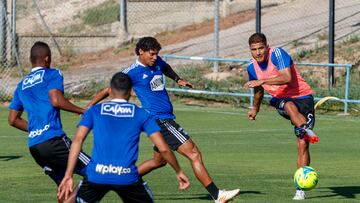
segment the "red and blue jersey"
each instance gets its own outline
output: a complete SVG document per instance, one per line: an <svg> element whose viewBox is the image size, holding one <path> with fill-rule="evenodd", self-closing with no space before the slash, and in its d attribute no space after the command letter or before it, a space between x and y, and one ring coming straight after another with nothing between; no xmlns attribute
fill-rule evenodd
<svg viewBox="0 0 360 203"><path fill-rule="evenodd" d="M300 75L297 71L295 65L287 52L280 48L269 49L269 58L266 62L262 63L258 63L255 59L252 59L247 69L249 77L249 80L258 80L275 77L279 75L279 71L286 68L290 68L292 78L290 82L286 84L280 85L262 85L265 91L266 91L274 98L298 98L307 97L313 93L310 87Z"/></svg>
<svg viewBox="0 0 360 203"><path fill-rule="evenodd" d="M163 75L163 70L167 65L165 61L158 57L155 63L152 67L148 67L144 65L138 61L123 71L125 73L131 78L133 85L134 90L141 103L142 107L143 108L150 112L150 114L154 116L159 119L175 119L175 115L173 113L173 108L165 86L165 79Z"/></svg>
<svg viewBox="0 0 360 203"><path fill-rule="evenodd" d="M15 91L11 102L9 108L10 109L21 111L23 110L27 112L28 120L28 143L29 147L36 145L55 137L60 136L65 133L62 129L62 125L60 117L60 109L52 106L48 93L50 90L57 89L64 93L63 81L63 77L59 69L37 67L32 69L30 73L19 82Z"/></svg>
<svg viewBox="0 0 360 203"><path fill-rule="evenodd" d="M138 182L139 175L135 164L138 158L139 144L140 135L143 130L148 136L160 130L154 118L145 110L136 106L135 104L129 103L125 100L121 99L113 99L113 100L95 105L86 111L79 122L79 126L84 126L93 131L93 148L91 156L91 160L86 170L88 181L99 184L128 185Z"/></svg>

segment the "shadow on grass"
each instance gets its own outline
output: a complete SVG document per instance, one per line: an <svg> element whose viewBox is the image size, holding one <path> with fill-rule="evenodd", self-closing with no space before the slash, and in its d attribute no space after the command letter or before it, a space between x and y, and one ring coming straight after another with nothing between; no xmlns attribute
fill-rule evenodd
<svg viewBox="0 0 360 203"><path fill-rule="evenodd" d="M4 161L8 161L21 158L23 156L0 156L0 160Z"/></svg>
<svg viewBox="0 0 360 203"><path fill-rule="evenodd" d="M318 189L322 189L331 190L329 191L333 194L317 196L309 197L312 198L331 197L340 196L349 199L355 199L357 194L360 194L360 186L343 186L339 187L323 187Z"/></svg>
<svg viewBox="0 0 360 203"><path fill-rule="evenodd" d="M163 195L159 194L161 195L155 195L155 199L160 200L190 200L194 199L201 200L213 200L211 196L207 194L192 194L181 196L174 196L170 194ZM240 196L244 194L264 194L258 191L240 191L239 197Z"/></svg>

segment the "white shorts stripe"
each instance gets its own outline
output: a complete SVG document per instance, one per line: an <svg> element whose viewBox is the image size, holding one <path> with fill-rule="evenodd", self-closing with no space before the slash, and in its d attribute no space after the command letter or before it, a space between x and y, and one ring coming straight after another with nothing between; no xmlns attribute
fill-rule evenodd
<svg viewBox="0 0 360 203"><path fill-rule="evenodd" d="M169 131L182 143L184 143L186 140L186 138L175 128L171 125L165 121L164 124Z"/></svg>

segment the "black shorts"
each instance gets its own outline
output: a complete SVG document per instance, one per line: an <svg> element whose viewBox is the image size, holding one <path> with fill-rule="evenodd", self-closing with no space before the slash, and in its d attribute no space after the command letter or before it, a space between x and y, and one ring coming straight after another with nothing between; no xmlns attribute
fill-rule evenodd
<svg viewBox="0 0 360 203"><path fill-rule="evenodd" d="M314 99L312 95L309 95L309 97L303 98L293 98L273 99L270 101L271 105L275 107L280 115L289 120L290 120L290 118L284 108L286 102L291 101L296 105L299 111L307 120L307 126L311 129L313 129L315 124L315 118L314 103Z"/></svg>
<svg viewBox="0 0 360 203"><path fill-rule="evenodd" d="M53 138L37 145L30 147L31 154L37 163L43 168L44 172L52 178L55 182L55 183L59 185L64 176L66 170L71 141L66 135L61 135L63 136ZM74 171L75 173L80 175L85 176L85 170L91 158L88 155L81 151L78 158L77 164Z"/></svg>
<svg viewBox="0 0 360 203"><path fill-rule="evenodd" d="M90 182L85 178L80 184L80 187L76 195L75 202L78 203L92 203L99 202L105 196L107 192L112 191L116 192L120 196L124 203L153 203L152 195L149 190L143 183L140 179L138 182L131 185L119 185L101 184L97 184Z"/></svg>
<svg viewBox="0 0 360 203"><path fill-rule="evenodd" d="M179 146L186 142L189 138L189 136L187 132L177 123L172 119L156 119L157 123L161 129L161 132L167 144L169 145L170 149L174 151L178 149ZM158 152L160 152L159 151L156 146L154 146L154 150Z"/></svg>

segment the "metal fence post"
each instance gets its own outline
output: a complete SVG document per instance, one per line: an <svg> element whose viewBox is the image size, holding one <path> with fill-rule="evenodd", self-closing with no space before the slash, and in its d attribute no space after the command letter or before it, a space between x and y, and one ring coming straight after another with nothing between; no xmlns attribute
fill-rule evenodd
<svg viewBox="0 0 360 203"><path fill-rule="evenodd" d="M346 74L345 89L344 107L344 114L347 114L348 112L348 105L349 93L350 77L350 73L351 67L350 63L347 67L346 65Z"/></svg>
<svg viewBox="0 0 360 203"><path fill-rule="evenodd" d="M329 45L328 50L328 63L334 63L334 45L335 27L335 0L329 0L329 28L328 35L329 33L328 42ZM333 89L332 88L334 84L334 67L330 67L329 65L328 74L328 81L329 89Z"/></svg>
<svg viewBox="0 0 360 203"><path fill-rule="evenodd" d="M127 19L126 12L127 12L126 7L126 0L121 0L119 1L120 11L120 19L121 27L123 30L123 32L127 33L128 31L127 25L127 21L126 17Z"/></svg>
<svg viewBox="0 0 360 203"><path fill-rule="evenodd" d="M220 8L219 0L215 0L214 7L214 57L219 57L219 6ZM214 67L213 68L213 72L218 72L219 70L219 64L216 60L215 62L213 62Z"/></svg>
<svg viewBox="0 0 360 203"><path fill-rule="evenodd" d="M6 34L7 36L6 27L6 20L7 6L7 2L3 0L1 0L0 3L0 65L4 65L6 62Z"/></svg>
<svg viewBox="0 0 360 203"><path fill-rule="evenodd" d="M257 0L256 3L256 33L261 33L261 0Z"/></svg>

